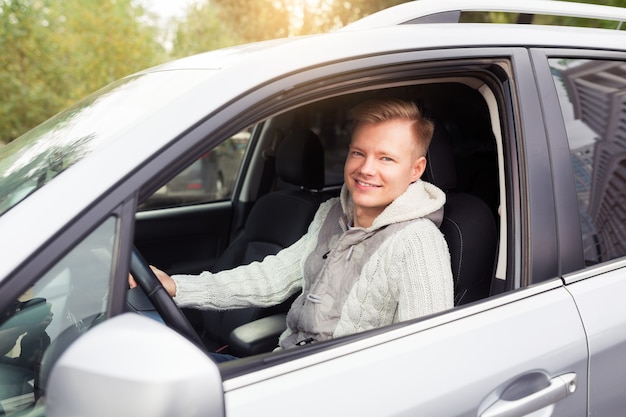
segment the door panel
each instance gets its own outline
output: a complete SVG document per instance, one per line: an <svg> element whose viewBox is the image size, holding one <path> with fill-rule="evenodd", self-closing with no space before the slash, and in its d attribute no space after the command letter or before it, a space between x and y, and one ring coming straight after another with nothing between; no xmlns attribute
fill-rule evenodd
<svg viewBox="0 0 626 417"><path fill-rule="evenodd" d="M245 212L246 203L233 203L236 184L243 172L244 156L250 144L252 128L245 128L204 153L145 200L138 208L135 232L135 244L147 261L171 273L198 273L210 269L229 243L231 236L238 227L233 227L234 206Z"/></svg>
<svg viewBox="0 0 626 417"><path fill-rule="evenodd" d="M232 203L228 201L179 208L154 210L138 213L135 228L135 244L147 262L172 273L197 273L211 268L217 258L221 254L228 243L231 230L232 208Z"/></svg>
<svg viewBox="0 0 626 417"><path fill-rule="evenodd" d="M588 338L590 356L589 373L589 415L598 416L613 416L622 415L626 409L626 397L625 393L626 377L626 266L573 283L567 287L573 295L579 309Z"/></svg>
<svg viewBox="0 0 626 417"><path fill-rule="evenodd" d="M249 385L238 386L238 380L227 381L226 408L227 416L256 415L293 415L295 409L298 415L429 416L479 416L498 400L519 400L520 411L529 412L523 407L549 389L550 382L560 384L574 373L578 383L572 395L558 395L540 416L586 416L586 401L587 351L584 332L576 308L570 295L553 281L551 285L554 289L524 298L519 298L519 292L485 303L480 312L365 349L357 350L314 364L315 355L302 359L302 365L295 361L289 364L292 371L273 377L267 377ZM516 296L518 301L506 302L512 295ZM331 350L316 355L332 354ZM491 309L492 302L500 305Z"/></svg>

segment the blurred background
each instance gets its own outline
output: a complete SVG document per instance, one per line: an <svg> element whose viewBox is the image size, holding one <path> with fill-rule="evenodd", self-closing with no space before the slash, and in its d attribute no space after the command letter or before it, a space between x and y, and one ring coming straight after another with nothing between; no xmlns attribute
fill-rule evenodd
<svg viewBox="0 0 626 417"><path fill-rule="evenodd" d="M331 31L369 14L403 2L396 0L0 0L0 147L88 94L117 79L145 68L177 58L233 45L281 37L303 35ZM478 13L469 19L476 21L506 22L517 17L496 13ZM587 3L605 4L626 7L626 0L591 0ZM543 17L542 23L564 23L579 24L575 20ZM607 22L585 22L589 26L604 26Z"/></svg>

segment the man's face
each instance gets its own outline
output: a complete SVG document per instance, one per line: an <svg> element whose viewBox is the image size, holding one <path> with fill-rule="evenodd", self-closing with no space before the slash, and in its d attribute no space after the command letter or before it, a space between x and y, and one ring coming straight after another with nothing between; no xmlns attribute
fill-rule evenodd
<svg viewBox="0 0 626 417"><path fill-rule="evenodd" d="M410 184L420 178L426 166L426 159L420 154L410 121L402 120L392 120L384 122L360 124L354 131L344 169L344 179L353 201L355 213L355 223L362 217L371 219L369 224L354 224L357 226L368 227L375 218L394 200L405 191Z"/></svg>

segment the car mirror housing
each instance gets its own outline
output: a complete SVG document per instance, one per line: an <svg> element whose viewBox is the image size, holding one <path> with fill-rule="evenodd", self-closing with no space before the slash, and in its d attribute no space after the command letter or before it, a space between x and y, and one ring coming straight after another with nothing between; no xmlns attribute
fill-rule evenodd
<svg viewBox="0 0 626 417"><path fill-rule="evenodd" d="M105 321L77 339L59 359L52 370L47 389L47 415L51 417L82 416L103 417L179 416L224 415L224 406L222 382L217 366L209 357L191 342L168 327L148 318L130 312Z"/></svg>

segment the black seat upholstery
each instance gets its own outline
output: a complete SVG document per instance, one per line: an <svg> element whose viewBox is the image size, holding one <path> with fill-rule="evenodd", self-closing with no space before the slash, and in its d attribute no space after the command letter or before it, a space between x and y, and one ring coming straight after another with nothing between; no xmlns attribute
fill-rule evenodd
<svg viewBox="0 0 626 417"><path fill-rule="evenodd" d="M318 136L308 129L300 129L292 132L285 137L279 146L276 157L276 173L282 182L297 186L296 189L272 192L260 198L253 207L246 222L243 233L229 246L213 268L213 273L262 260L265 256L273 254L292 244L305 234L320 204L329 197L320 191L324 185L324 151ZM232 330L248 322L279 312L286 312L291 304L291 299L278 306L269 309L257 308L247 308L220 312L206 311L202 313L204 339L217 348L228 344L228 337ZM240 356L246 352L232 352Z"/></svg>
<svg viewBox="0 0 626 417"><path fill-rule="evenodd" d="M475 195L485 201L496 218L499 206L497 150L495 137L492 131L488 107L484 100L477 91L472 90L464 94L456 96L443 107L440 114L445 114L444 127L449 136L453 147L457 176L457 191L462 191Z"/></svg>
<svg viewBox="0 0 626 417"><path fill-rule="evenodd" d="M457 191L457 174L452 146L447 132L440 123L436 123L435 132L427 156L428 165L425 174L425 179L441 188L446 194L447 199L444 208L444 217L441 228L450 250L455 296L455 305L466 304L488 296L494 271L497 240L497 231L494 217L490 208L483 200L469 193Z"/></svg>

